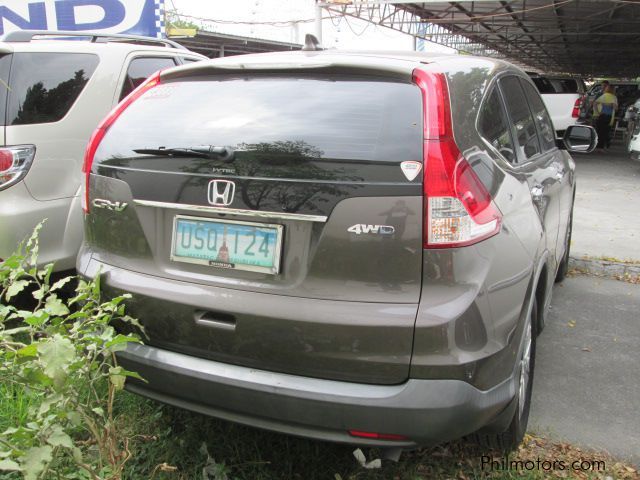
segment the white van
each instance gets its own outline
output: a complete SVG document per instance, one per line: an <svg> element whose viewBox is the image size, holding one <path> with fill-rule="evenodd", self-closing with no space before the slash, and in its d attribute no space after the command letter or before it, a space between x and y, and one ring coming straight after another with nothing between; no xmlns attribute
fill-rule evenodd
<svg viewBox="0 0 640 480"><path fill-rule="evenodd" d="M551 117L558 137L562 137L567 127L578 123L582 106L584 101L586 88L584 83L580 78L541 75L530 73L530 76L540 93L547 109Z"/></svg>

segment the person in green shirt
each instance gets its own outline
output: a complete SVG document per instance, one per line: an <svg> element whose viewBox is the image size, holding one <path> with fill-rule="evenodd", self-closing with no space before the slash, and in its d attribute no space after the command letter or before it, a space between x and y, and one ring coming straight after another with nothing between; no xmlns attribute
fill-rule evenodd
<svg viewBox="0 0 640 480"><path fill-rule="evenodd" d="M598 134L598 143L597 148L609 148L611 140L610 132L615 120L615 113L618 107L618 102L612 86L607 85L602 95L595 100L594 105L595 128Z"/></svg>

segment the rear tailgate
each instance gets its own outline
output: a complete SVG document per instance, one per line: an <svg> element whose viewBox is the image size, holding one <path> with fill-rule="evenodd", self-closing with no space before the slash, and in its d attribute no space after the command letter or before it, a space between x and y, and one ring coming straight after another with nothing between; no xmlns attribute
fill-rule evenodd
<svg viewBox="0 0 640 480"><path fill-rule="evenodd" d="M132 104L108 132L96 154L91 182L91 198L136 205L122 212L93 207L88 233L97 258L106 263L172 281L189 282L212 292L233 289L212 316L233 318L234 333L214 333L196 317L212 310L211 302L189 299L190 305L179 310L150 299L136 302L133 313L143 318L154 342L193 354L280 371L384 383L396 383L407 378L415 316L421 287L422 241L422 176L409 180L400 167L402 161L421 161L422 154L421 91L407 79L338 72L203 74L161 84ZM192 147L205 145L234 151L232 158L145 153L161 147ZM177 321L182 326L176 330L166 325Z"/></svg>

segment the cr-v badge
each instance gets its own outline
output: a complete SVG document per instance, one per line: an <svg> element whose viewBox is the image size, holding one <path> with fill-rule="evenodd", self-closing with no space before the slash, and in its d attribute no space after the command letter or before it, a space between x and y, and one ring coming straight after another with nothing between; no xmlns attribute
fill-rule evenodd
<svg viewBox="0 0 640 480"><path fill-rule="evenodd" d="M125 202L114 201L114 202L104 199L95 198L92 203L95 208L107 209L112 211L121 212L129 205Z"/></svg>
<svg viewBox="0 0 640 480"><path fill-rule="evenodd" d="M409 181L413 181L417 177L421 171L422 167L422 163L417 161L403 161L400 166L402 171L405 176Z"/></svg>

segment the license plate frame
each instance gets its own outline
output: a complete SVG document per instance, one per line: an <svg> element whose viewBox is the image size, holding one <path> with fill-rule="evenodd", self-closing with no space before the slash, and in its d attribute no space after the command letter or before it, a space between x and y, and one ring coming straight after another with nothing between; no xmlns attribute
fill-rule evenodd
<svg viewBox="0 0 640 480"><path fill-rule="evenodd" d="M276 275L280 272L284 226L277 224L231 220L177 214L173 216L172 229L170 261L193 264L228 270L246 271ZM275 230L276 236L273 259L273 266L269 267L242 263L226 263L220 262L206 258L197 258L179 255L176 252L178 230L177 229L179 220L183 220L207 223L237 225Z"/></svg>

